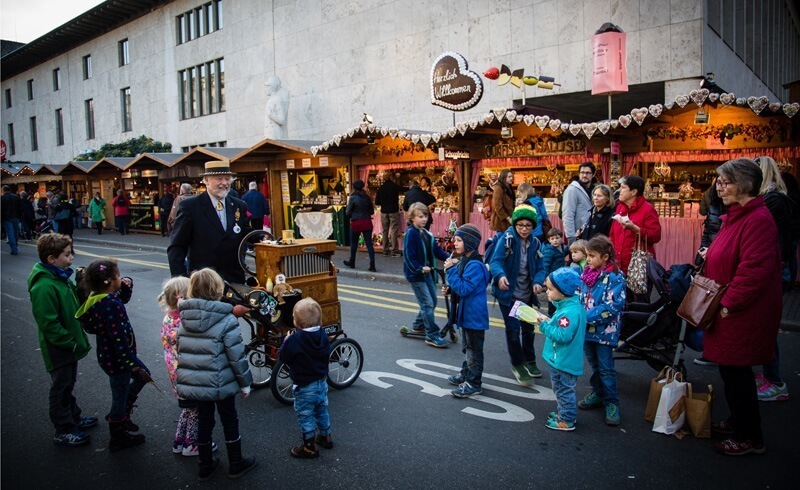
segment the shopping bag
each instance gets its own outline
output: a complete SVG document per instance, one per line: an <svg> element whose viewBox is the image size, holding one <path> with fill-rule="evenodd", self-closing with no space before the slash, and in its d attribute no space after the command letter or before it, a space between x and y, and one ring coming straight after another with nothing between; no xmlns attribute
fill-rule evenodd
<svg viewBox="0 0 800 490"><path fill-rule="evenodd" d="M632 255L629 264L626 282L627 287L635 294L645 294L648 290L648 265L649 261L653 256L647 249L647 241L645 238L645 244L642 249L641 236L640 234L637 239L637 245L636 249L632 251Z"/></svg>
<svg viewBox="0 0 800 490"><path fill-rule="evenodd" d="M698 272L694 277L690 286L686 294L680 304L677 311L677 315L684 319L690 324L699 329L706 329L712 326L720 308L721 301L727 289L727 285L722 285Z"/></svg>
<svg viewBox="0 0 800 490"><path fill-rule="evenodd" d="M645 414L645 421L652 422L654 421L660 398L663 386L674 378L676 371L669 366L665 366L656 377L651 380L651 382Z"/></svg>
<svg viewBox="0 0 800 490"><path fill-rule="evenodd" d="M687 394L685 398L686 418L686 422L694 436L698 438L709 438L711 434L711 416L713 401L713 386L708 384L708 393L694 393L690 382L687 387Z"/></svg>
<svg viewBox="0 0 800 490"><path fill-rule="evenodd" d="M685 404L687 389L687 383L683 382L681 373L677 373L672 381L667 383L663 386L652 431L670 435L673 434L682 428L685 422L686 415L685 408Z"/></svg>

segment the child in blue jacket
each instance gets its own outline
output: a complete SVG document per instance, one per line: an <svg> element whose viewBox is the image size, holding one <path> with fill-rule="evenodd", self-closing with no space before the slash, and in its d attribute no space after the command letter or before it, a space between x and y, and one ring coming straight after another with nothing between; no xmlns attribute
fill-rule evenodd
<svg viewBox="0 0 800 490"><path fill-rule="evenodd" d="M548 300L556 306L555 316L540 323L540 328L546 339L543 348L542 356L551 368L550 372L552 385L557 398L557 411L549 414L545 427L555 430L566 431L574 431L577 414L575 388L577 381L577 377L583 375L583 350L586 325L586 313L581 304L577 293L581 286L581 278L575 270L567 267L561 267L549 275L546 282Z"/></svg>
<svg viewBox="0 0 800 490"><path fill-rule="evenodd" d="M448 381L457 387L450 392L456 397L463 398L480 394L483 368L483 348L485 333L489 328L488 306L486 289L491 277L477 249L481 241L481 234L477 227L471 224L464 224L456 230L454 238L455 253L459 255L459 259L448 258L444 264L447 274L448 287L460 297L455 324L462 330L462 351L465 355L460 374L448 377Z"/></svg>
<svg viewBox="0 0 800 490"><path fill-rule="evenodd" d="M569 253L569 249L563 244L563 232L557 228L551 228L547 234L547 243L542 243L542 256L543 268L548 275L560 268L565 266L566 262L566 257ZM548 315L552 317L555 311L555 307L552 303L548 303Z"/></svg>
<svg viewBox="0 0 800 490"><path fill-rule="evenodd" d="M625 277L616 266L614 249L610 240L604 235L596 235L587 242L587 265L583 272L580 298L587 312L587 329L584 347L585 355L592 369L590 380L593 391L577 404L580 409L592 409L604 404L606 413L605 420L606 424L616 426L620 424L619 401L613 351L618 344L621 327L621 316L625 302Z"/></svg>

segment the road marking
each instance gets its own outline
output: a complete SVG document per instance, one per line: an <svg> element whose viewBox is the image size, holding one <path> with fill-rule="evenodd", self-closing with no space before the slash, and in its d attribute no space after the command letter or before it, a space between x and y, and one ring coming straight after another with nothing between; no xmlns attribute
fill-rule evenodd
<svg viewBox="0 0 800 490"><path fill-rule="evenodd" d="M29 298L21 298L13 296L7 293L3 293L3 297L4 296L8 297L14 300L21 301L28 301L31 299Z"/></svg>
<svg viewBox="0 0 800 490"><path fill-rule="evenodd" d="M381 300L397 303L405 306L400 306L392 304L381 303L343 296L339 295L339 300L342 301L366 305L387 309L412 313L418 313L419 309L419 305L413 302L406 302L398 300L394 300L387 298L381 298ZM436 317L444 320L448 320L445 308L437 307L434 312ZM489 323L492 327L504 328L504 323L500 320L494 318L490 318ZM358 294L358 293L347 291L350 294Z"/></svg>
<svg viewBox="0 0 800 490"><path fill-rule="evenodd" d="M129 263L133 264L164 269L169 269L169 265L158 262L145 261L141 260L127 258L117 257L112 257L121 262ZM84 255L90 257L101 258L105 258L109 256L107 255L90 253L79 249L75 250L76 255L79 254ZM125 271L120 271L123 273Z"/></svg>

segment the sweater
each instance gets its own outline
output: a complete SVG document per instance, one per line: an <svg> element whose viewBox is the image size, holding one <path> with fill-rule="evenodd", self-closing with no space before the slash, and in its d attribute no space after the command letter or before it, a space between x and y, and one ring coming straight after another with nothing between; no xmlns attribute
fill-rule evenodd
<svg viewBox="0 0 800 490"><path fill-rule="evenodd" d="M420 282L425 280L425 275L422 269L427 266L435 269L436 259L445 260L450 256L437 243L432 234L425 229L419 229L414 226L410 226L405 233L403 244L403 270L405 278L410 282Z"/></svg>
<svg viewBox="0 0 800 490"><path fill-rule="evenodd" d="M539 326L546 339L543 344L542 357L551 367L576 376L583 375L584 340L586 329L586 312L582 306L578 296L574 295L554 302L556 310L551 320L541 322Z"/></svg>
<svg viewBox="0 0 800 490"><path fill-rule="evenodd" d="M98 363L103 371L109 376L122 374L130 370L136 365L137 357L137 351L135 335L129 321L125 306L117 293L107 294L91 294L84 304L80 307L75 315L81 322L85 331L96 336L97 347L96 351Z"/></svg>
<svg viewBox="0 0 800 490"><path fill-rule="evenodd" d="M262 219L270 214L269 204L265 196L261 192L256 189L250 189L241 198L247 205L247 211L252 218L257 219Z"/></svg>
<svg viewBox="0 0 800 490"><path fill-rule="evenodd" d="M587 312L586 320L587 326L585 341L616 347L618 343L621 327L621 316L625 305L626 293L625 276L619 272L614 272L613 266L607 266L591 288L586 284L582 283L580 293L580 300Z"/></svg>
<svg viewBox="0 0 800 490"><path fill-rule="evenodd" d="M466 328L476 330L489 330L489 322L488 305L486 289L491 277L479 255L474 259L462 257L462 261L467 261L463 269L463 273L459 273L459 266L452 266L446 270L447 282L452 291L460 297L457 313L456 323L459 328ZM477 251L472 252L477 255Z"/></svg>
<svg viewBox="0 0 800 490"><path fill-rule="evenodd" d="M51 372L56 369L75 362L86 356L91 349L88 337L75 317L75 313L78 309L78 301L76 285L67 278L58 277L40 262L34 265L27 281L33 315L38 328L38 342L47 372Z"/></svg>
<svg viewBox="0 0 800 490"><path fill-rule="evenodd" d="M328 367L330 352L330 342L324 329L317 326L298 330L285 339L280 349L279 360L287 365L293 384L301 387L326 377L328 373Z"/></svg>

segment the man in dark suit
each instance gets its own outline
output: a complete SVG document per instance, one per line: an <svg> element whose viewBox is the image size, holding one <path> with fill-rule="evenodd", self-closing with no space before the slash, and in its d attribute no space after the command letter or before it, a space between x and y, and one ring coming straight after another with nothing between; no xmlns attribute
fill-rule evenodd
<svg viewBox="0 0 800 490"><path fill-rule="evenodd" d="M238 258L239 245L244 236L251 230L246 215L247 205L242 201L229 195L234 175L227 160L205 162L205 173L201 175L208 191L181 201L172 231L168 255L170 271L173 276L183 275L187 276L190 272L210 266L227 281L234 283L244 283L245 277ZM186 264L188 258L188 270Z"/></svg>

